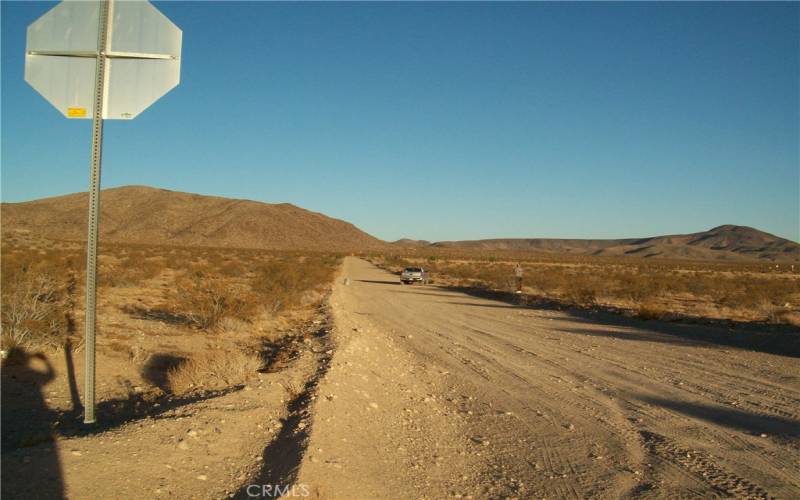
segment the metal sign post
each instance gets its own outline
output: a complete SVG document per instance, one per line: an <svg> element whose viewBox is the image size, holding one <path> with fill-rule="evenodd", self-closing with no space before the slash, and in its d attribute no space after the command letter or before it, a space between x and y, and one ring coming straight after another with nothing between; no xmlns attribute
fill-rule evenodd
<svg viewBox="0 0 800 500"><path fill-rule="evenodd" d="M95 354L97 249L99 225L100 183L102 152L103 116L103 106L107 93L106 81L107 73L107 62L109 19L112 7L111 2L103 2L100 9L96 63L95 95L93 119L92 149L91 154L87 248L87 266L85 332L85 362L84 423L95 423Z"/></svg>
<svg viewBox="0 0 800 500"><path fill-rule="evenodd" d="M111 0L90 1L66 1L59 4L28 27L26 52L25 79L30 84L68 118L88 118L91 110L93 124L89 196L85 333L85 404L84 423L95 423L95 343L97 264L103 124L103 119L132 119L179 83L182 32L146 0L123 1L118 4Z"/></svg>

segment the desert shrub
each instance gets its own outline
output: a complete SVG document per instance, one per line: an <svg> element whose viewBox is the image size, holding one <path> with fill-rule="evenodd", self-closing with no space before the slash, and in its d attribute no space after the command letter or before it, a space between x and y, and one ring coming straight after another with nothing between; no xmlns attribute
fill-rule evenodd
<svg viewBox="0 0 800 500"><path fill-rule="evenodd" d="M224 276L234 278L238 278L244 276L248 270L248 265L246 260L241 260L237 258L233 259L234 258L225 257L221 262L216 264L215 271Z"/></svg>
<svg viewBox="0 0 800 500"><path fill-rule="evenodd" d="M101 265L98 277L98 283L100 286L123 287L137 286L142 284L144 281L155 278L166 268L163 259L156 256L149 256L143 252L134 252L126 256L119 264Z"/></svg>
<svg viewBox="0 0 800 500"><path fill-rule="evenodd" d="M558 290L566 288L569 278L562 268L547 266L538 266L532 269L524 266L524 283L528 286L534 287L547 295L552 295Z"/></svg>
<svg viewBox="0 0 800 500"><path fill-rule="evenodd" d="M227 316L222 318L218 325L219 331L226 333L244 333L252 331L252 323L240 318L229 316Z"/></svg>
<svg viewBox="0 0 800 500"><path fill-rule="evenodd" d="M251 288L271 314L301 304L304 296L308 292L329 284L333 279L338 261L335 256L306 256L297 258L286 257L273 259L258 266L255 271L255 275L251 282Z"/></svg>
<svg viewBox="0 0 800 500"><path fill-rule="evenodd" d="M187 261L191 260L191 250L184 248L172 248L165 251L163 255L164 259L165 267L172 269L179 269L184 267Z"/></svg>
<svg viewBox="0 0 800 500"><path fill-rule="evenodd" d="M35 347L58 348L65 344L68 334L68 320L70 311L66 297L65 285L49 275L29 272L21 272L3 286L2 297L2 342L4 351L16 347Z"/></svg>
<svg viewBox="0 0 800 500"><path fill-rule="evenodd" d="M257 355L236 351L213 350L201 353L193 356L169 370L167 374L167 383L170 390L177 394L181 394L197 390L210 390L221 389L246 383L256 376L257 371L262 367L262 361Z"/></svg>
<svg viewBox="0 0 800 500"><path fill-rule="evenodd" d="M714 288L713 285L713 281L709 279L703 273L693 272L691 275L684 277L684 287L685 291L696 297L705 297L712 293Z"/></svg>
<svg viewBox="0 0 800 500"><path fill-rule="evenodd" d="M779 305L768 299L762 298L758 305L754 308L761 319L766 322L774 324L786 324L796 326L800 326L800 308L793 310L785 305Z"/></svg>
<svg viewBox="0 0 800 500"><path fill-rule="evenodd" d="M75 250L54 248L35 252L30 248L10 247L4 244L2 248L2 258L0 262L2 269L2 284L4 288L13 284L21 274L46 275L54 279L58 282L65 282L68 276L84 269L83 256L80 252Z"/></svg>
<svg viewBox="0 0 800 500"><path fill-rule="evenodd" d="M653 320L664 319L668 316L668 311L662 307L656 304L650 303L639 305L635 311L636 317L646 320Z"/></svg>
<svg viewBox="0 0 800 500"><path fill-rule="evenodd" d="M767 319L770 322L777 324L782 324L800 327L800 312L796 311L784 310L773 310L770 314Z"/></svg>
<svg viewBox="0 0 800 500"><path fill-rule="evenodd" d="M643 276L633 272L625 272L616 277L617 289L617 295L621 297L626 298L637 304L650 300L657 295L658 291L657 285L647 276Z"/></svg>
<svg viewBox="0 0 800 500"><path fill-rule="evenodd" d="M595 304L597 300L597 295L594 289L587 283L581 283L571 282L565 293L567 300L578 306L586 307Z"/></svg>
<svg viewBox="0 0 800 500"><path fill-rule="evenodd" d="M228 317L247 318L252 315L256 303L253 297L240 287L226 282L222 278L202 273L191 273L188 277L178 280L175 290L172 308L175 314L184 317L190 325L205 330L211 330L217 327L223 318Z"/></svg>

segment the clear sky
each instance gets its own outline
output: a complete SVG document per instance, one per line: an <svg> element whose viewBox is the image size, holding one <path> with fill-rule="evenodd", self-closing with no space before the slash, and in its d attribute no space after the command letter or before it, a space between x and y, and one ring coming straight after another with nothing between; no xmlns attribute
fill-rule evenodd
<svg viewBox="0 0 800 500"><path fill-rule="evenodd" d="M435 240L505 237L632 237L700 231L726 223L747 225L800 241L800 3L365 3L153 2L184 31L182 83L132 122L107 121L102 187L133 184L276 203L287 202L345 220L384 240L406 237ZM87 190L91 120L67 120L23 81L25 28L56 3L2 2L2 199L11 202Z"/></svg>

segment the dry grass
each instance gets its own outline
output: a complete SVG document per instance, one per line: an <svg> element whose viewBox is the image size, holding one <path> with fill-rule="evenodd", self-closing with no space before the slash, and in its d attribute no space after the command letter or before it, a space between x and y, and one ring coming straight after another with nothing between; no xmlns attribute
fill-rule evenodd
<svg viewBox="0 0 800 500"><path fill-rule="evenodd" d="M7 351L20 348L25 349L61 349L70 339L74 325L72 319L74 280L70 278L62 281L50 274L38 270L32 267L24 267L4 274L2 297L2 314L0 340L2 350Z"/></svg>
<svg viewBox="0 0 800 500"><path fill-rule="evenodd" d="M435 279L454 285L509 292L513 291L513 269L516 262L521 262L524 269L524 287L527 294L577 307L606 306L630 311L637 316L651 319L684 316L708 317L744 321L759 321L780 324L796 324L800 313L800 274L790 272L787 265L776 268L774 264L701 262L694 261L648 260L637 258L594 258L585 256L500 253L493 255L482 253L438 253L428 255L375 255L370 258L374 263L395 272L408 265L421 265L427 268Z"/></svg>
<svg viewBox="0 0 800 500"><path fill-rule="evenodd" d="M262 366L262 361L258 356L238 351L215 350L195 355L177 366L169 370L167 374L167 383L171 391L176 394L180 394L200 390L214 390L244 384L256 377L257 372Z"/></svg>
<svg viewBox="0 0 800 500"><path fill-rule="evenodd" d="M303 392L301 388L295 383L290 381L284 385L286 392L288 401L293 401L299 397Z"/></svg>

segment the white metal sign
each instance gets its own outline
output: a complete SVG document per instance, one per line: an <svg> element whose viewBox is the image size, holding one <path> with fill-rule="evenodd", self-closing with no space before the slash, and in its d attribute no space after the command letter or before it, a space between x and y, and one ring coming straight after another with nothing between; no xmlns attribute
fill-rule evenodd
<svg viewBox="0 0 800 500"><path fill-rule="evenodd" d="M70 118L92 118L94 110L94 86L96 75L96 59L103 56L108 60L102 119L132 119L177 85L180 79L181 30L147 1L128 0L108 3L111 10L107 30L108 48L98 46L102 1L75 1L67 0L58 5L28 27L25 68L25 80L64 115Z"/></svg>
<svg viewBox="0 0 800 500"><path fill-rule="evenodd" d="M59 4L28 27L25 70L25 79L67 118L93 118L93 124L90 175L86 273L85 366L84 423L95 423L95 349L97 258L100 205L100 183L103 123L104 119L132 119L179 83L180 59L182 32L146 0L68 1Z"/></svg>

